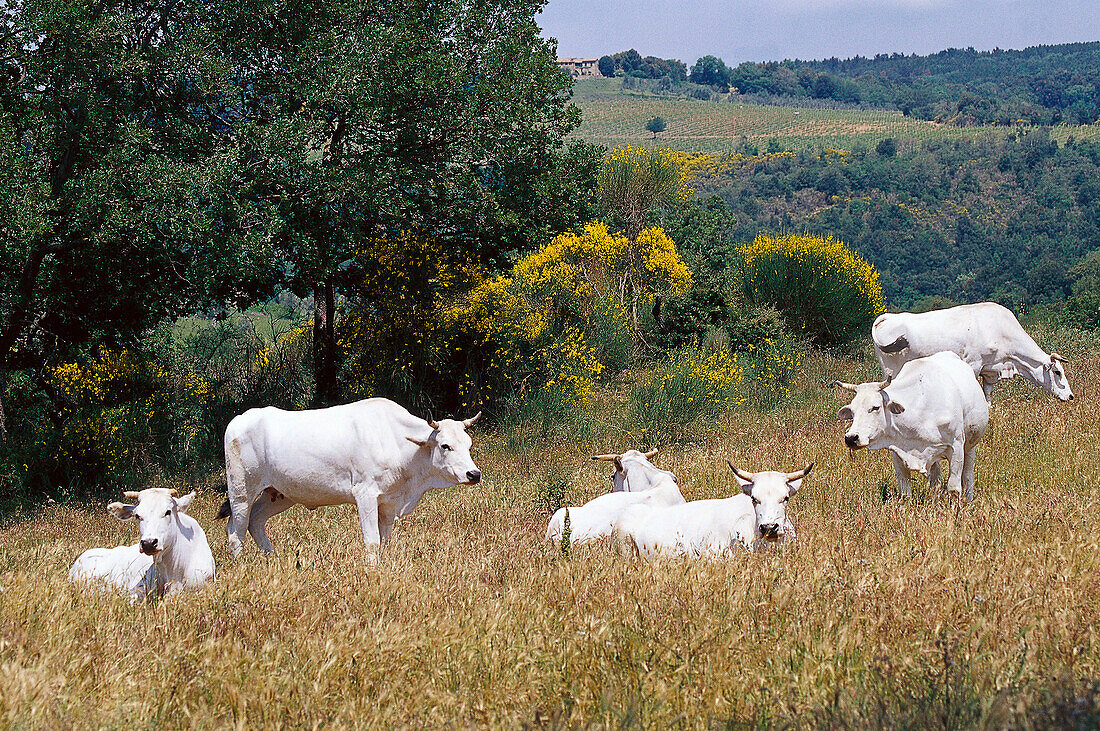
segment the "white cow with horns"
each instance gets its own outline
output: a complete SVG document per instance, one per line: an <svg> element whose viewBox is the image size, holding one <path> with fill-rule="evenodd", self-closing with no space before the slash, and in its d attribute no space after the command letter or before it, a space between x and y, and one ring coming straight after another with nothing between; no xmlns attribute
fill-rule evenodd
<svg viewBox="0 0 1100 731"><path fill-rule="evenodd" d="M569 523L569 540L573 545L610 536L615 523L624 511L632 505L671 505L685 502L673 473L656 467L649 461L657 456L658 449L644 453L636 450L629 450L621 454L605 454L593 456L592 460L613 462L614 469L611 475L613 491L590 500L582 506L572 506L558 509L551 519L546 532L546 541L559 543L564 535L567 515Z"/></svg>
<svg viewBox="0 0 1100 731"><path fill-rule="evenodd" d="M299 504L311 509L327 505L355 504L370 562L390 539L395 519L411 512L428 489L477 484L482 476L470 453L472 442L466 430L480 418L480 413L467 420L426 421L411 414L403 407L385 398L373 398L317 410L287 411L271 407L250 410L234 418L227 427L224 439L228 498L216 517L228 517L228 547L233 555L240 553L246 530L264 553L272 553L274 549L264 529L269 518Z"/></svg>
<svg viewBox="0 0 1100 731"><path fill-rule="evenodd" d="M855 393L854 399L837 413L840 420L852 422L843 439L852 452L862 448L891 450L901 493L911 495L910 474L914 469L927 475L933 489L939 486L941 475L940 459L949 459L949 473L946 489L959 496L964 488L967 498L973 500L975 477L975 449L987 430L989 419L989 405L982 387L968 364L953 352L942 352L905 363L894 379L875 383L852 384L836 381L834 385Z"/></svg>
<svg viewBox="0 0 1100 731"><path fill-rule="evenodd" d="M109 512L121 520L137 519L141 538L135 545L89 549L76 559L70 570L70 579L75 582L100 581L127 592L135 600L144 596L160 596L187 587L196 587L214 578L215 566L213 556L205 534L199 523L186 512L195 498L194 492L179 498L175 489L150 488L139 492L126 491L123 498L136 501L134 505L114 501L107 506Z"/></svg>
<svg viewBox="0 0 1100 731"><path fill-rule="evenodd" d="M623 514L613 529L613 543L623 555L639 554L650 560L664 556L718 558L741 548L750 550L796 538L786 510L787 501L801 486L803 480L813 467L812 462L800 471L788 473L769 471L749 473L730 465L743 492L724 499L698 500L670 506L633 506Z"/></svg>
<svg viewBox="0 0 1100 731"><path fill-rule="evenodd" d="M896 376L906 362L942 351L954 352L981 378L987 400L996 382L1020 375L1065 402L1074 398L1062 365L1067 361L1057 353L1045 353L1023 328L1011 311L992 301L921 313L889 313L878 316L872 327L872 335L878 359L887 378Z"/></svg>

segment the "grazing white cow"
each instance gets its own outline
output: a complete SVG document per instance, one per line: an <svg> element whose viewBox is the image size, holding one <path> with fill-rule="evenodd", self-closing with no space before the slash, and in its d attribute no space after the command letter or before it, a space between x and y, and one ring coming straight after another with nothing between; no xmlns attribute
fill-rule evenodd
<svg viewBox="0 0 1100 731"><path fill-rule="evenodd" d="M612 474L613 492L596 497L583 505L557 509L551 519L545 536L548 542L560 542L564 534L566 514L569 518L569 542L575 544L608 537L618 517L629 507L636 504L667 505L685 502L672 472L657 468L649 460L656 457L657 449L645 453L635 450L629 450L620 455L596 455L593 460L614 462L614 470Z"/></svg>
<svg viewBox="0 0 1100 731"><path fill-rule="evenodd" d="M939 486L941 475L940 459L949 459L948 490L959 496L964 488L968 499L973 499L975 475L975 449L987 430L989 418L989 405L984 392L969 365L953 352L941 352L905 363L894 379L878 383L851 384L839 382L834 384L855 393L853 400L838 412L839 419L852 422L843 439L850 449L889 449L893 454L893 462L901 493L911 495L910 472L916 470L926 474L933 488Z"/></svg>
<svg viewBox="0 0 1100 731"><path fill-rule="evenodd" d="M98 580L127 592L135 600L144 596L161 596L188 587L196 587L214 578L215 564L205 533L197 521L186 513L195 496L195 492L176 498L176 491L162 488L151 488L138 492L124 492L125 499L137 500L135 504L112 502L106 508L120 520L137 519L140 533L140 542L129 546L89 549L76 559L70 570L70 578L73 582Z"/></svg>
<svg viewBox="0 0 1100 731"><path fill-rule="evenodd" d="M479 483L482 474L469 455L472 444L466 430L480 418L480 412L469 420L426 421L414 416L401 406L381 397L328 408L291 412L272 407L249 410L231 421L224 436L228 498L216 517L228 517L228 548L234 556L241 551L246 530L266 554L274 550L264 528L269 518L299 503L311 509L328 505L355 504L370 562L389 539L396 518L411 512L428 489Z"/></svg>
<svg viewBox="0 0 1100 731"><path fill-rule="evenodd" d="M613 542L622 554L639 554L650 560L662 556L704 557L711 558L723 556L739 548L751 549L795 539L795 532L786 511L787 500L800 488L803 479L813 468L812 462L801 471L789 473L770 471L746 473L729 464L742 488L742 493L724 499L698 500L670 506L634 506L625 511L613 529Z"/></svg>
<svg viewBox="0 0 1100 731"><path fill-rule="evenodd" d="M1020 375L1064 401L1073 400L1073 394L1066 378L1063 366L1065 360L1060 354L1044 352L1023 328L1010 310L996 303L986 302L921 313L889 313L878 316L871 328L878 358L886 378L896 376L906 362L942 351L954 352L971 367L975 375L980 376L987 399L996 383Z"/></svg>

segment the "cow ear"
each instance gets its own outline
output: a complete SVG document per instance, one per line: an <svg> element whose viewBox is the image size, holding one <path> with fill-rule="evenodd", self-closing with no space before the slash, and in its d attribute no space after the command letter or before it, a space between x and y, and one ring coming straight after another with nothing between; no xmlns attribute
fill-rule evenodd
<svg viewBox="0 0 1100 731"><path fill-rule="evenodd" d="M850 421L854 419L854 413L850 406L846 406L841 408L838 412L838 421Z"/></svg>
<svg viewBox="0 0 1100 731"><path fill-rule="evenodd" d="M133 518L133 512L136 506L122 503L120 502L112 502L107 505L107 510L120 520L127 520Z"/></svg>
<svg viewBox="0 0 1100 731"><path fill-rule="evenodd" d="M789 480L787 483L789 490L790 494L793 494L799 490L803 481L803 477L800 477L794 480Z"/></svg>
<svg viewBox="0 0 1100 731"><path fill-rule="evenodd" d="M891 401L888 406L889 411L896 415L904 412L906 407L895 401Z"/></svg>
<svg viewBox="0 0 1100 731"><path fill-rule="evenodd" d="M186 513L187 512L196 496L195 491L174 500L177 511Z"/></svg>

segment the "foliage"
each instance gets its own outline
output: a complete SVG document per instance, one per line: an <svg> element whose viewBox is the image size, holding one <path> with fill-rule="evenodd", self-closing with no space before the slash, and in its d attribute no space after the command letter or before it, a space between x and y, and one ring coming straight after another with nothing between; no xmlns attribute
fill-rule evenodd
<svg viewBox="0 0 1100 731"><path fill-rule="evenodd" d="M721 59L714 56L709 55L699 58L691 70L690 79L691 83L710 86L729 86L729 70Z"/></svg>
<svg viewBox="0 0 1100 731"><path fill-rule="evenodd" d="M742 294L750 304L773 306L781 312L793 330L823 344L845 343L867 333L874 318L886 309L876 269L833 237L823 238L807 234L776 236L762 234L739 249Z"/></svg>
<svg viewBox="0 0 1100 731"><path fill-rule="evenodd" d="M657 134L663 132L667 129L667 123L665 119L661 117L654 117L647 122L645 126L646 130L653 133L654 139L656 139Z"/></svg>
<svg viewBox="0 0 1100 731"><path fill-rule="evenodd" d="M1069 270L1068 275L1071 280L1071 294L1065 304L1065 310L1062 315L1063 321L1073 326L1095 330L1100 330L1100 251L1092 251Z"/></svg>
<svg viewBox="0 0 1100 731"><path fill-rule="evenodd" d="M615 59L608 55L604 55L598 59L598 69L603 77L613 77L616 69Z"/></svg>
<svg viewBox="0 0 1100 731"><path fill-rule="evenodd" d="M554 238L551 243L517 262L509 274L486 280L463 299L444 308L440 325L461 344L467 359L459 394L464 404L488 403L511 393L541 394L558 406L545 405L549 413L587 403L592 386L608 364L623 368L629 359L625 351L636 321L631 315L640 303L655 295L687 291L693 277L676 252L675 246L661 229L645 229L632 241L623 235L610 233L605 223L592 222L579 235L568 231Z"/></svg>
<svg viewBox="0 0 1100 731"><path fill-rule="evenodd" d="M654 440L661 436L672 436L678 428L705 415L713 416L721 411L743 404L746 400L740 389L744 378L744 370L738 361L738 355L723 348L709 349L686 347L668 352L667 358L631 393L628 422L641 441Z"/></svg>
<svg viewBox="0 0 1100 731"><path fill-rule="evenodd" d="M648 79L666 79L675 84L684 82L687 77L687 69L684 63L675 59L663 59L652 56L643 57L634 49L600 58L600 70L602 75L606 77L614 76L617 71L629 77ZM605 66L602 58L608 58L610 63ZM610 74L606 69L610 68Z"/></svg>
<svg viewBox="0 0 1100 731"><path fill-rule="evenodd" d="M597 195L602 207L624 226L628 236L637 236L641 231L651 211L670 206L691 196L689 183L694 173L694 157L680 152L664 149L653 149L628 145L608 153L598 175Z"/></svg>

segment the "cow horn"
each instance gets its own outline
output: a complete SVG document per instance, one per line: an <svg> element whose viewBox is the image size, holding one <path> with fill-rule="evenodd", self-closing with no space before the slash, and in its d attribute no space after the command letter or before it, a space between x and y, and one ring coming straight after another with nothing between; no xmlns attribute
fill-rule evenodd
<svg viewBox="0 0 1100 731"><path fill-rule="evenodd" d="M427 420L426 420L429 425L433 430L439 430L439 425L433 418L431 411L429 409Z"/></svg>
<svg viewBox="0 0 1100 731"><path fill-rule="evenodd" d="M1050 357L1052 361L1056 361L1064 363L1068 363L1069 362L1066 358L1061 355L1057 353L1051 353Z"/></svg>
<svg viewBox="0 0 1100 731"><path fill-rule="evenodd" d="M140 493L136 491L127 491L123 492L124 499L136 500L140 498Z"/></svg>
<svg viewBox="0 0 1100 731"><path fill-rule="evenodd" d="M880 390L887 388L891 384L892 380L892 376L887 378L883 381L877 383L877 389Z"/></svg>
<svg viewBox="0 0 1100 731"><path fill-rule="evenodd" d="M792 481L801 479L810 473L815 463L811 462L804 467L801 471L787 473L786 477L787 481Z"/></svg>
<svg viewBox="0 0 1100 731"><path fill-rule="evenodd" d="M658 452L658 448L654 448L649 451L644 453L645 459L652 460L657 456Z"/></svg>
<svg viewBox="0 0 1100 731"><path fill-rule="evenodd" d="M483 414L480 410L476 415L470 418L463 421L464 427L468 428L472 426L480 419Z"/></svg>
<svg viewBox="0 0 1100 731"><path fill-rule="evenodd" d="M617 454L602 454L600 455L596 455L592 457L592 460L597 461L613 461L619 458L621 456Z"/></svg>
<svg viewBox="0 0 1100 731"><path fill-rule="evenodd" d="M727 459L727 463L736 476L745 481L752 482L755 480L755 473L743 472L736 467Z"/></svg>
<svg viewBox="0 0 1100 731"><path fill-rule="evenodd" d="M838 380L834 380L830 385L832 387L839 387L845 390L855 392L857 389L856 385L850 383L842 382Z"/></svg>
<svg viewBox="0 0 1100 731"><path fill-rule="evenodd" d="M178 497L179 495L178 490L173 488L174 489L170 489L169 494L172 497Z"/></svg>

